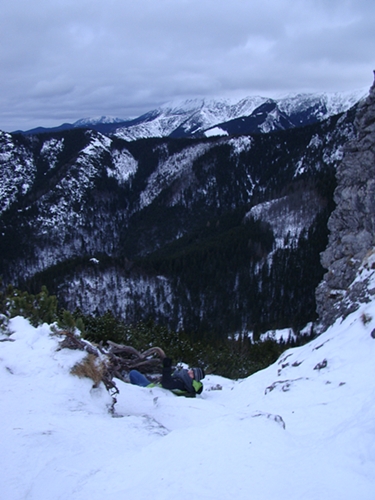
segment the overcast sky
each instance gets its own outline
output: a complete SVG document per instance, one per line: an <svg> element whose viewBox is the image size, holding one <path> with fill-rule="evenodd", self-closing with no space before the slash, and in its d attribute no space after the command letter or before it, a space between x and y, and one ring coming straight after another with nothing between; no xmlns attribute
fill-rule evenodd
<svg viewBox="0 0 375 500"><path fill-rule="evenodd" d="M106 115L124 118L137 116L168 101L198 97L244 97L250 95L274 96L294 92L354 90L371 86L375 67L375 0L28 0L0 0L0 130L30 129L36 126L53 126L87 117Z"/></svg>

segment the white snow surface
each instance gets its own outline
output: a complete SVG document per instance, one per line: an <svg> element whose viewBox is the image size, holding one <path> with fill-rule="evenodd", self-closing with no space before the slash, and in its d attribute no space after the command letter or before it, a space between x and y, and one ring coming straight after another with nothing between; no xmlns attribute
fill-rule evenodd
<svg viewBox="0 0 375 500"><path fill-rule="evenodd" d="M0 344L1 429L2 433L0 452L1 498L5 500L102 500L107 498L142 500L196 499L201 500L298 500L354 500L375 500L375 339L370 336L375 327L375 300L363 305L344 320L339 320L323 334L305 346L289 350L273 365L243 380L234 381L211 375L206 375L204 392L195 399L179 398L168 391L157 388L142 388L116 381L119 390L114 417L109 411L112 399L103 386L93 390L90 379L80 379L70 373L72 366L86 355L82 352L58 348L60 338L52 333L48 324L34 329L23 317L11 319L10 328L14 332L10 337L2 336ZM363 272L374 284L372 268Z"/></svg>
<svg viewBox="0 0 375 500"><path fill-rule="evenodd" d="M207 137L226 136L230 135L226 131L219 127L215 127L213 128L208 130L204 132L204 135Z"/></svg>
<svg viewBox="0 0 375 500"><path fill-rule="evenodd" d="M125 184L136 172L138 168L138 163L133 156L129 152L125 150L121 151L115 150L113 153L113 157L114 169L107 167L107 171L108 177L113 177L117 180L119 184Z"/></svg>

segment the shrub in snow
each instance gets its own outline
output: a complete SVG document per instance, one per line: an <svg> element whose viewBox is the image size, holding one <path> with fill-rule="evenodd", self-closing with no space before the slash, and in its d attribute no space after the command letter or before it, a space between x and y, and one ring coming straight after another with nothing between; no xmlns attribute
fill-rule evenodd
<svg viewBox="0 0 375 500"><path fill-rule="evenodd" d="M82 361L74 365L71 371L72 374L77 376L81 378L90 378L94 383L94 388L99 386L103 378L105 370L105 366L102 360L101 360L96 356L92 354L88 354Z"/></svg>

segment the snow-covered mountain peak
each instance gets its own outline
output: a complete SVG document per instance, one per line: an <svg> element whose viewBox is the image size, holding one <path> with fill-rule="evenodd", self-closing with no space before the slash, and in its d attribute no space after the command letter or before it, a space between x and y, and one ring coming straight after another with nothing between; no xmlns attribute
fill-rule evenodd
<svg viewBox="0 0 375 500"><path fill-rule="evenodd" d="M183 100L175 100L169 101L162 105L157 108L160 112L166 113L187 112L195 111L201 108L205 105L205 98L200 98L191 99Z"/></svg>
<svg viewBox="0 0 375 500"><path fill-rule="evenodd" d="M125 121L125 119L107 116L96 116L98 117L93 117L83 118L73 123L73 127L78 128L76 127L80 127L91 126L101 124L110 124L121 123Z"/></svg>
<svg viewBox="0 0 375 500"><path fill-rule="evenodd" d="M142 137L161 137L170 135L176 137L203 134L204 131L210 129L216 125L225 122L249 115L259 106L268 100L266 98L255 96L257 97L248 97L238 100L227 98L218 99L212 98L201 98L167 102L167 103L137 119L135 124L127 125L116 130L115 135L129 140L133 140Z"/></svg>
<svg viewBox="0 0 375 500"><path fill-rule="evenodd" d="M251 114L258 106L268 100L267 98L258 96L249 96L241 99L231 98L208 98L190 99L182 101L170 101L158 108L158 112L165 114L196 113L200 112L204 115L213 117L217 123L222 122L239 117L240 116Z"/></svg>
<svg viewBox="0 0 375 500"><path fill-rule="evenodd" d="M368 95L368 88L365 88L352 91L324 93L303 93L289 94L279 98L275 99L278 104L279 109L283 112L290 114L302 111L314 106L325 108L324 113L320 115L320 119L323 119L327 117L347 111L349 109Z"/></svg>
<svg viewBox="0 0 375 500"><path fill-rule="evenodd" d="M368 94L368 90L361 89L351 92L293 94L273 99L260 96L248 96L240 99L230 98L200 98L169 102L145 114L133 122L119 127L113 134L126 140L132 140L145 137L158 137L169 136L173 137L227 135L237 135L253 133L267 133L272 131L310 124L347 111Z"/></svg>

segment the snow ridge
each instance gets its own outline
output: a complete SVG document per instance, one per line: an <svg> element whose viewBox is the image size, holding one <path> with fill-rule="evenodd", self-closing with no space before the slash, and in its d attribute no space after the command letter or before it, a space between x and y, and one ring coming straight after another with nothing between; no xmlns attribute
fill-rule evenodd
<svg viewBox="0 0 375 500"><path fill-rule="evenodd" d="M99 116L97 117L93 117L83 118L73 123L73 127L77 128L82 127L90 126L100 124L106 124L121 123L127 120L124 119L115 117L105 116Z"/></svg>
<svg viewBox="0 0 375 500"><path fill-rule="evenodd" d="M245 118L259 114L257 110L266 104L274 104L275 109L265 117L264 123L258 126L258 132L266 133L285 127L284 122L291 118L290 126L302 125L314 121L321 121L331 116L347 111L368 94L368 89L362 89L351 92L311 94L295 94L276 99L271 99L259 96L249 96L239 100L229 99L194 99L170 102L138 118L135 123L120 125L113 134L118 137L128 140L151 137L202 135L209 137L217 135L226 135L225 124L241 118Z"/></svg>

